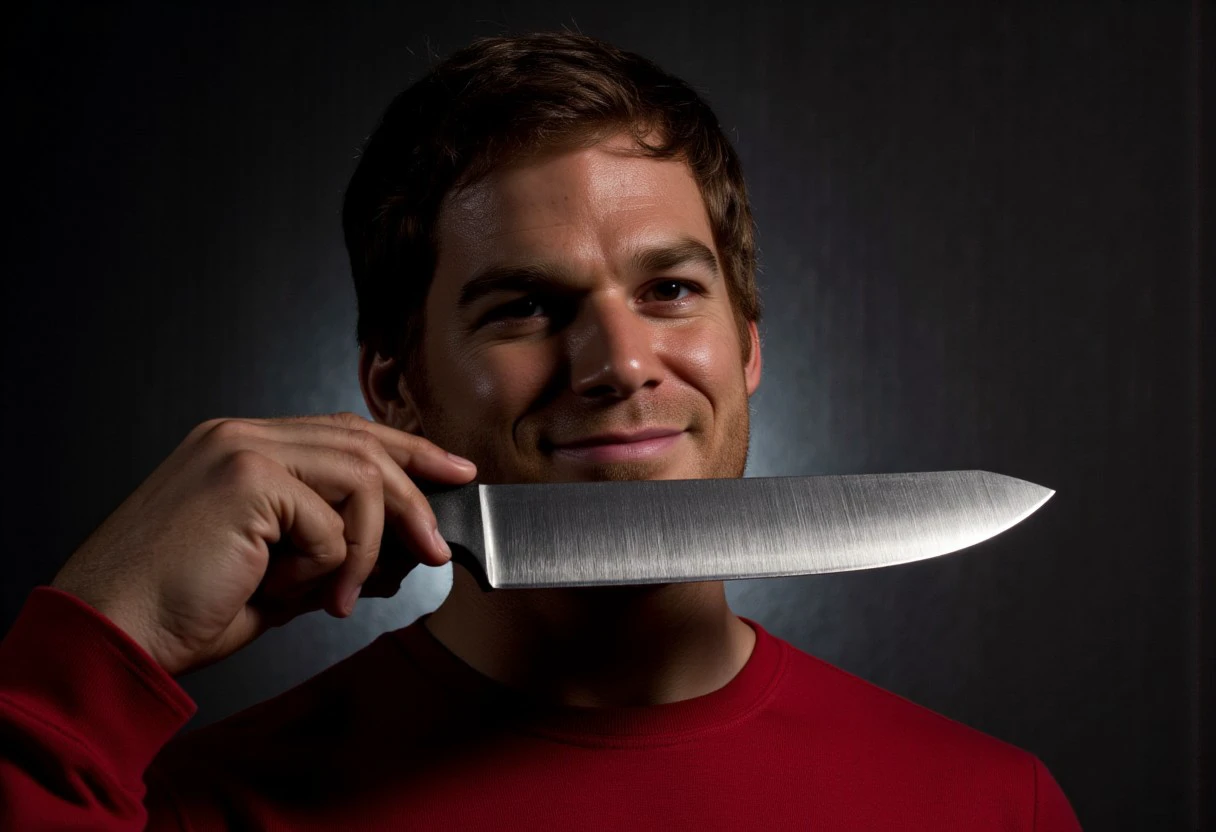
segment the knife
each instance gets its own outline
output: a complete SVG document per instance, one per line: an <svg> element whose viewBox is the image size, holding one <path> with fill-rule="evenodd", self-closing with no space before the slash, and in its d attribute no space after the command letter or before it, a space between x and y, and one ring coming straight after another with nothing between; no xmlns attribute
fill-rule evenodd
<svg viewBox="0 0 1216 832"><path fill-rule="evenodd" d="M922 560L970 547L1016 525L1044 504L1055 491L1005 474L971 471L743 478L466 485L424 490L455 561L471 571L483 589L564 587L745 579L868 569Z"/></svg>

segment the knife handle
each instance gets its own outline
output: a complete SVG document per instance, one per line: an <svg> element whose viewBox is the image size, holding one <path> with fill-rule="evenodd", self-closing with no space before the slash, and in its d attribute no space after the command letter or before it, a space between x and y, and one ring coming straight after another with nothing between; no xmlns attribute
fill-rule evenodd
<svg viewBox="0 0 1216 832"><path fill-rule="evenodd" d="M418 481L418 485L434 511L440 532L452 551L452 562L463 567L472 574L483 591L491 591L487 568L485 538L482 520L480 486L476 481L460 486L453 486L423 481Z"/></svg>

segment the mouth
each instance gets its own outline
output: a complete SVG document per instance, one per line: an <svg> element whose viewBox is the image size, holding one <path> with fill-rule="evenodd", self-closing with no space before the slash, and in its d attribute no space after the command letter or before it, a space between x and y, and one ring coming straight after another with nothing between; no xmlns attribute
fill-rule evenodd
<svg viewBox="0 0 1216 832"><path fill-rule="evenodd" d="M602 463L653 459L672 449L684 437L685 431L676 431L659 435L648 436L631 441L617 441L585 442L564 446L553 447L553 455L560 458L582 462Z"/></svg>

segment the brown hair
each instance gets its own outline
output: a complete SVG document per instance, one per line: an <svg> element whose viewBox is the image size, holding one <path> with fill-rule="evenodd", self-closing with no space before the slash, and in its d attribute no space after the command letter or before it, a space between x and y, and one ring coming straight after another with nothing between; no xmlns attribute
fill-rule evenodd
<svg viewBox="0 0 1216 832"><path fill-rule="evenodd" d="M636 155L686 161L702 194L742 343L743 361L751 354L746 322L760 320L761 305L756 282L755 229L739 159L709 107L689 85L642 57L580 33L542 32L515 36L483 37L460 49L394 98L366 143L345 195L342 222L358 300L357 341L384 356L397 358L408 380L425 383L421 355L424 307L438 257L437 215L448 192L473 185L498 166L553 149L588 146L629 130L639 145ZM652 130L659 142L645 143Z"/></svg>

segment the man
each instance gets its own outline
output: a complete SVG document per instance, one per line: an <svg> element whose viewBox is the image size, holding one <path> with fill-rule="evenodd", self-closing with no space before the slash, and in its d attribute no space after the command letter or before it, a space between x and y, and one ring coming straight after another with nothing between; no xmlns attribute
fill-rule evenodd
<svg viewBox="0 0 1216 832"><path fill-rule="evenodd" d="M543 34L476 41L398 97L369 141L347 193L343 219L359 302L360 382L373 423L350 416L205 422L71 558L50 588L38 588L0 650L0 719L19 745L0 771L7 820L24 829L46 821L105 829L375 828L1077 829L1076 819L1051 775L1036 757L912 704L804 654L729 611L722 583L482 592L470 574L455 567L452 591L439 609L269 702L170 742L195 707L172 677L222 658L293 615L323 607L341 618L360 594L391 594L401 575L393 535L423 564L445 562L431 512L414 480L511 482L740 477L748 454L748 401L761 377L753 229L739 162L708 109L690 88L643 59L581 35ZM268 557L268 546L289 541L296 556ZM445 450L472 460L476 469L444 458Z"/></svg>

